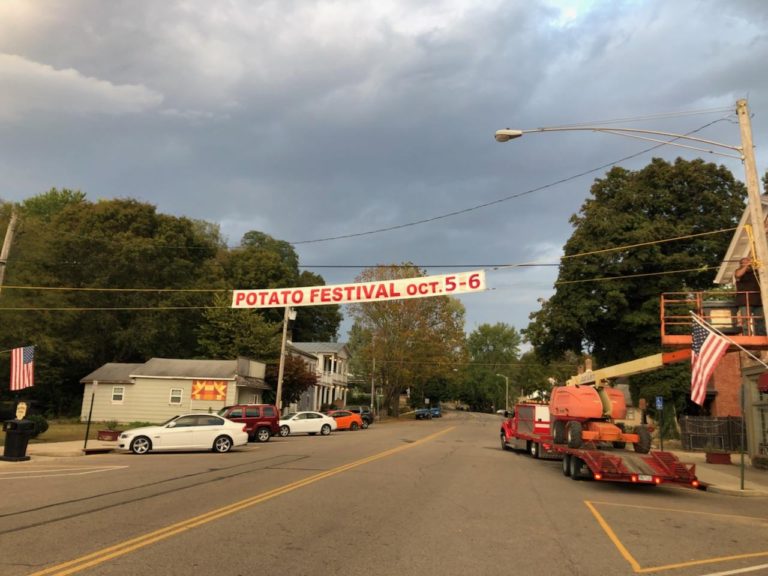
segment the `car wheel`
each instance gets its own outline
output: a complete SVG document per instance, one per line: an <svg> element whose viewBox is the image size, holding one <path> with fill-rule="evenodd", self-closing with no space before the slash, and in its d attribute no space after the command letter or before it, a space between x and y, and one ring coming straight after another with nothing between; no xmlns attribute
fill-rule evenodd
<svg viewBox="0 0 768 576"><path fill-rule="evenodd" d="M152 446L150 439L145 436L137 436L131 443L130 447L131 451L135 454L144 454L151 450Z"/></svg>
<svg viewBox="0 0 768 576"><path fill-rule="evenodd" d="M255 437L258 442L266 442L270 440L271 434L269 429L265 428L259 428L256 433Z"/></svg>
<svg viewBox="0 0 768 576"><path fill-rule="evenodd" d="M356 431L359 429L359 425L355 422L353 422L350 427L352 431Z"/></svg>
<svg viewBox="0 0 768 576"><path fill-rule="evenodd" d="M281 437L285 437L289 436L290 432L290 428L286 425L284 425L280 427L280 429L279 433Z"/></svg>
<svg viewBox="0 0 768 576"><path fill-rule="evenodd" d="M219 453L225 453L230 451L233 445L232 438L223 435L216 438L213 445L213 451Z"/></svg>
<svg viewBox="0 0 768 576"><path fill-rule="evenodd" d="M369 424L367 420L363 420L362 427L362 429L367 429L369 426Z"/></svg>
<svg viewBox="0 0 768 576"><path fill-rule="evenodd" d="M535 459L538 459L540 456L540 447L539 443L535 442L531 442L529 450L530 455Z"/></svg>
<svg viewBox="0 0 768 576"><path fill-rule="evenodd" d="M324 424L321 429L321 434L324 435L328 435L331 433L331 429L330 425L326 424Z"/></svg>

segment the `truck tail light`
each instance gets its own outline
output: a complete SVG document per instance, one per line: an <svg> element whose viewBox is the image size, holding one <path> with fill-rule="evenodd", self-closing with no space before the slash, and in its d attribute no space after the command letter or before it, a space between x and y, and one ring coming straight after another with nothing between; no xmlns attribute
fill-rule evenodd
<svg viewBox="0 0 768 576"><path fill-rule="evenodd" d="M594 475L594 479L597 480L602 480L602 474L600 473L595 473Z"/></svg>
<svg viewBox="0 0 768 576"><path fill-rule="evenodd" d="M636 474L632 474L631 477L631 482L635 483L638 482L638 475Z"/></svg>

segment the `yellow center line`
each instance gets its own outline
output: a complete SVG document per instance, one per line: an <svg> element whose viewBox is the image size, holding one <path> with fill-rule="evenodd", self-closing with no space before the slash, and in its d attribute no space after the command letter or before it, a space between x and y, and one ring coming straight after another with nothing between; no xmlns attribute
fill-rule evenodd
<svg viewBox="0 0 768 576"><path fill-rule="evenodd" d="M406 445L402 445L308 477L211 511L165 527L63 563L58 564L34 573L28 576L45 576L49 575L66 576L100 564L194 528L235 513L255 505L365 464L388 457L430 441L452 430L456 427L449 427Z"/></svg>

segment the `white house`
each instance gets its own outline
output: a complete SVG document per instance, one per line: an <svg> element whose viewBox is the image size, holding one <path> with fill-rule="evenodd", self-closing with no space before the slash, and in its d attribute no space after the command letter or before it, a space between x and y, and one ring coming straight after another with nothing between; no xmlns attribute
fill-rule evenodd
<svg viewBox="0 0 768 576"><path fill-rule="evenodd" d="M242 403L261 403L263 391L272 389L264 382L266 365L243 357L236 360L191 360L154 358L143 364L108 363L81 379L81 383L85 384L81 414L82 422L89 418L93 421L142 422L160 423L178 414L190 412L215 412L227 405Z"/></svg>
<svg viewBox="0 0 768 576"><path fill-rule="evenodd" d="M314 365L314 370L317 376L317 385L306 392L302 397L298 405L298 409L309 410L319 410L325 405L336 404L342 406L346 404L348 389L348 369L350 354L346 344L333 342L292 342L289 346L289 352L295 353L299 352L302 357L308 356L316 358L316 362L307 362L311 369Z"/></svg>

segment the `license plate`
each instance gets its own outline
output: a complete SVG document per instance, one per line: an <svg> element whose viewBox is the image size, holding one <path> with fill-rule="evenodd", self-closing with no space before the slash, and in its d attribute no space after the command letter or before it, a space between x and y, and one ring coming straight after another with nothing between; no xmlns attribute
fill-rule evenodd
<svg viewBox="0 0 768 576"><path fill-rule="evenodd" d="M651 475L639 475L638 478L639 481L644 482L652 482L653 479Z"/></svg>

